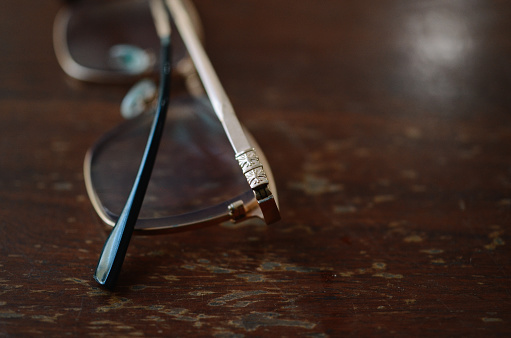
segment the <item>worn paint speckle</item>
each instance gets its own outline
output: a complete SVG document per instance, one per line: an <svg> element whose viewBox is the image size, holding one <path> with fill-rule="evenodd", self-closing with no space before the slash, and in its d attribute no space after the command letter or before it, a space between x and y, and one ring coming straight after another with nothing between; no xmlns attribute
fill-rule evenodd
<svg viewBox="0 0 511 338"><path fill-rule="evenodd" d="M251 291L234 291L230 293L220 297L214 299L209 302L208 305L213 306L224 306L231 301L240 299L259 295L264 294L268 293L267 292L263 290L255 290Z"/></svg>
<svg viewBox="0 0 511 338"><path fill-rule="evenodd" d="M500 237L505 232L501 230L497 230L490 233L488 236L492 241L492 242L484 246L485 249L490 250L495 250L498 246L502 246L506 244L504 240ZM496 229L497 229L501 228L497 226Z"/></svg>
<svg viewBox="0 0 511 338"><path fill-rule="evenodd" d="M247 315L243 316L239 319L232 322L235 326L241 327L248 331L253 331L260 327L273 327L277 326L292 327L300 327L308 329L315 328L316 324L306 321L283 319L278 318L282 315L275 313L264 313L254 312Z"/></svg>
<svg viewBox="0 0 511 338"><path fill-rule="evenodd" d="M162 309L160 312L167 315L172 316L178 316L188 312L188 310L183 308L171 308L169 309Z"/></svg>
<svg viewBox="0 0 511 338"><path fill-rule="evenodd" d="M227 274L235 272L233 271L235 270L220 267L216 266L208 266L207 269L211 272L217 274Z"/></svg>
<svg viewBox="0 0 511 338"><path fill-rule="evenodd" d="M235 303L234 302L233 307L239 308L243 308L256 302L258 301L240 301Z"/></svg>
<svg viewBox="0 0 511 338"><path fill-rule="evenodd" d="M116 329L121 330L131 330L135 329L131 326L125 325L119 325L115 326Z"/></svg>
<svg viewBox="0 0 511 338"><path fill-rule="evenodd" d="M52 323L55 323L58 318L59 317L64 315L58 313L53 316L41 315L34 315L30 318L43 322Z"/></svg>
<svg viewBox="0 0 511 338"><path fill-rule="evenodd" d="M293 266L286 266L285 269L287 271L299 272L303 273L307 273L320 271L322 270L321 268L311 267Z"/></svg>
<svg viewBox="0 0 511 338"><path fill-rule="evenodd" d="M147 253L147 256L152 257L161 257L166 255L167 254L165 250L160 249L158 250L151 251Z"/></svg>
<svg viewBox="0 0 511 338"><path fill-rule="evenodd" d="M351 271L346 271L348 272L339 272L338 275L342 277L352 277L355 273Z"/></svg>
<svg viewBox="0 0 511 338"><path fill-rule="evenodd" d="M146 316L146 318L140 320L145 321L149 321L160 322L164 322L165 320L158 316L150 315L152 316Z"/></svg>
<svg viewBox="0 0 511 338"><path fill-rule="evenodd" d="M372 274L373 277L380 277L388 279L399 279L403 278L403 274L395 274L386 272L382 272L387 269L387 264L383 262L376 262L372 264L371 268L359 268L354 271L349 271L339 272L338 275L342 277L351 277L355 275L359 275Z"/></svg>
<svg viewBox="0 0 511 338"><path fill-rule="evenodd" d="M81 279L77 278L65 278L61 280L65 282L72 282L78 284L85 285L89 285L89 282L86 280Z"/></svg>
<svg viewBox="0 0 511 338"><path fill-rule="evenodd" d="M306 195L318 195L335 192L341 191L345 188L340 184L331 183L328 179L320 177L310 174L306 174L302 180L302 181L293 182L289 184L290 188L297 190L303 191Z"/></svg>
<svg viewBox="0 0 511 338"><path fill-rule="evenodd" d="M304 337L309 338L328 338L329 336L327 334L323 333L307 333L309 334L305 334Z"/></svg>
<svg viewBox="0 0 511 338"><path fill-rule="evenodd" d="M93 321L88 324L91 325L96 326L109 325L121 325L121 323L119 322L108 320L103 320L99 321Z"/></svg>
<svg viewBox="0 0 511 338"><path fill-rule="evenodd" d="M57 191L69 191L73 189L73 184L70 182L55 182L53 185L53 189Z"/></svg>
<svg viewBox="0 0 511 338"><path fill-rule="evenodd" d="M221 330L223 331L218 331L212 335L214 336L212 337L219 338L243 338L246 336L242 334L236 334L230 331Z"/></svg>
<svg viewBox="0 0 511 338"><path fill-rule="evenodd" d="M444 259L438 258L440 259L435 259L431 260L431 263L434 264L438 265L442 265L446 263Z"/></svg>
<svg viewBox="0 0 511 338"><path fill-rule="evenodd" d="M20 318L24 317L24 314L17 313L12 311L7 311L9 312L0 312L0 318L5 319L13 319Z"/></svg>
<svg viewBox="0 0 511 338"><path fill-rule="evenodd" d="M92 291L87 292L87 294L89 297L98 296L103 296L111 294L108 291L101 288L95 287L94 287L90 290Z"/></svg>
<svg viewBox="0 0 511 338"><path fill-rule="evenodd" d="M428 249L420 250L420 252L428 254L433 254L431 255L443 253L444 251L445 250L434 248L430 249Z"/></svg>
<svg viewBox="0 0 511 338"><path fill-rule="evenodd" d="M147 310L156 310L158 311L163 309L166 307L163 305L151 305L146 307Z"/></svg>
<svg viewBox="0 0 511 338"><path fill-rule="evenodd" d="M121 297L113 296L109 299L109 305L102 306L97 308L96 311L99 312L107 312L111 310L116 310L122 308L127 304L131 302L129 299Z"/></svg>
<svg viewBox="0 0 511 338"><path fill-rule="evenodd" d="M214 293L213 291L202 290L200 291L195 291L189 292L189 295L194 296L203 296L208 295Z"/></svg>
<svg viewBox="0 0 511 338"><path fill-rule="evenodd" d="M301 273L308 273L329 270L333 270L330 268L310 267L298 266L290 264L284 264L276 262L266 262L262 264L258 270L267 271L291 271Z"/></svg>
<svg viewBox="0 0 511 338"><path fill-rule="evenodd" d="M163 310L159 312L173 317L174 319L182 321L190 322L194 322L195 324L201 320L199 319L206 318L212 318L215 316L208 316L199 314L199 315L188 314L189 310L177 308L178 309L173 309ZM187 314L189 315L184 315Z"/></svg>
<svg viewBox="0 0 511 338"><path fill-rule="evenodd" d="M378 273L371 275L374 277L380 277L388 279L399 279L403 278L403 275L401 274L395 274L384 272L380 273Z"/></svg>
<svg viewBox="0 0 511 338"><path fill-rule="evenodd" d="M281 264L277 262L266 262L262 264L260 269L263 270L267 271L274 270L276 268L281 266Z"/></svg>
<svg viewBox="0 0 511 338"><path fill-rule="evenodd" d="M180 280L177 276L171 275L164 275L166 276L162 276L165 280L170 281L180 281Z"/></svg>
<svg viewBox="0 0 511 338"><path fill-rule="evenodd" d="M504 321L500 318L492 318L484 317L480 319L484 322L500 322Z"/></svg>
<svg viewBox="0 0 511 338"><path fill-rule="evenodd" d="M380 262L376 262L372 264L372 268L378 270L385 270L387 265L385 264L387 263Z"/></svg>
<svg viewBox="0 0 511 338"><path fill-rule="evenodd" d="M236 277L244 279L248 282L263 282L265 281L265 277L263 275L257 274L250 274L246 273L248 274L240 274L236 275Z"/></svg>
<svg viewBox="0 0 511 338"><path fill-rule="evenodd" d="M393 221L388 224L388 227L393 228L399 227L406 224L407 222L403 220L399 220L397 221Z"/></svg>
<svg viewBox="0 0 511 338"><path fill-rule="evenodd" d="M423 242L423 238L421 236L417 235L411 235L404 238L404 242L411 243Z"/></svg>

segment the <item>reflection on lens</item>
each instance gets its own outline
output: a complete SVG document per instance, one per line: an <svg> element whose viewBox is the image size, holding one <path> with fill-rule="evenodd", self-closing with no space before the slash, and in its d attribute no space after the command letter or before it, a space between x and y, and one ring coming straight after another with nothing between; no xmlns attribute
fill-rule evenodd
<svg viewBox="0 0 511 338"><path fill-rule="evenodd" d="M188 97L173 101L169 110L164 133L145 199L139 218L160 218L190 213L221 205L222 211L226 210L225 201L242 199L248 203L253 195L234 157L233 151L221 125L213 111L209 101L205 98L200 99ZM127 122L115 129L99 142L93 152L91 162L91 183L103 208L109 213L119 215L130 191L138 169L152 121L152 114L145 114Z"/></svg>
<svg viewBox="0 0 511 338"><path fill-rule="evenodd" d="M72 59L81 66L92 69L116 73L125 73L132 74L148 70L153 71L157 70L156 60L159 53L159 41L155 28L148 1L134 0L127 0L123 1L93 2L86 1L80 2L72 7L66 33L68 50ZM112 46L129 46L130 51L139 51L143 54L130 53L121 58L126 62L126 57L138 56L136 60L131 60L127 63L112 62ZM174 65L186 55L184 46L178 34L174 34L173 39L174 50L173 61ZM150 62L141 69L138 63L140 55L145 58L144 62ZM139 68L132 68L126 69L125 65ZM122 52L127 52L126 47Z"/></svg>
<svg viewBox="0 0 511 338"><path fill-rule="evenodd" d="M140 48L135 46L128 45L122 44L124 45L116 45L110 48L109 52L110 64L113 68L131 74L142 74L150 69L154 61L154 56Z"/></svg>

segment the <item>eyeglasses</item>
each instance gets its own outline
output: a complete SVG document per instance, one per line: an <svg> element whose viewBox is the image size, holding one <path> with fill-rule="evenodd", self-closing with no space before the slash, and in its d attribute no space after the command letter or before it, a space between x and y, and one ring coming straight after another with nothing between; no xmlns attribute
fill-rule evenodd
<svg viewBox="0 0 511 338"><path fill-rule="evenodd" d="M253 217L261 218L268 224L278 221L280 217L274 183L270 168L256 142L239 122L229 101L200 42L201 29L197 14L191 2L179 0L130 1L83 2L66 7L57 16L54 28L54 43L58 61L66 73L76 79L93 82L133 82L145 76L149 76L159 69L159 91L156 96L156 86L148 80L137 83L124 99L121 108L123 115L133 117L107 133L87 152L84 164L86 188L94 208L102 220L113 227L101 254L94 277L102 285L113 287L119 274L134 229L166 231L186 227L197 227L229 221L237 222ZM178 77L184 78L188 88L188 95L170 100L170 81ZM160 57L155 56L159 43Z"/></svg>

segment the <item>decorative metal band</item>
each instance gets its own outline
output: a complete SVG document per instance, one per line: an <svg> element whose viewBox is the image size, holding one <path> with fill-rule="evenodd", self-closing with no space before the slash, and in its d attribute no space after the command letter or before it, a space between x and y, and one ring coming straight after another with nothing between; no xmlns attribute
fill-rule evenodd
<svg viewBox="0 0 511 338"><path fill-rule="evenodd" d="M254 149L250 149L236 155L236 159L238 162L251 188L254 189L258 187L263 185L267 185L269 182L265 172Z"/></svg>

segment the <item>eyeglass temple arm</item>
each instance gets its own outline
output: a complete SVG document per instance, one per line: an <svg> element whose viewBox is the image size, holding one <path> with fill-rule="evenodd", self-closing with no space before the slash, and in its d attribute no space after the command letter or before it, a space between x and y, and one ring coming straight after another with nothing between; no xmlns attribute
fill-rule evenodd
<svg viewBox="0 0 511 338"><path fill-rule="evenodd" d="M151 7L161 44L161 81L158 106L138 172L130 194L122 211L114 227L104 245L94 276L95 280L100 284L110 288L114 286L121 269L138 217L151 175L166 119L166 115L168 108L170 91L171 59L170 24L167 12L161 0L151 0Z"/></svg>
<svg viewBox="0 0 511 338"><path fill-rule="evenodd" d="M236 158L247 180L255 195L263 214L266 223L269 224L280 220L280 214L274 198L268 187L269 181L256 152L251 146L235 113L231 103L227 96L209 59L193 27L192 21L181 0L165 0L169 9L175 24L181 36L200 77L215 112L222 124L233 149L236 154Z"/></svg>

